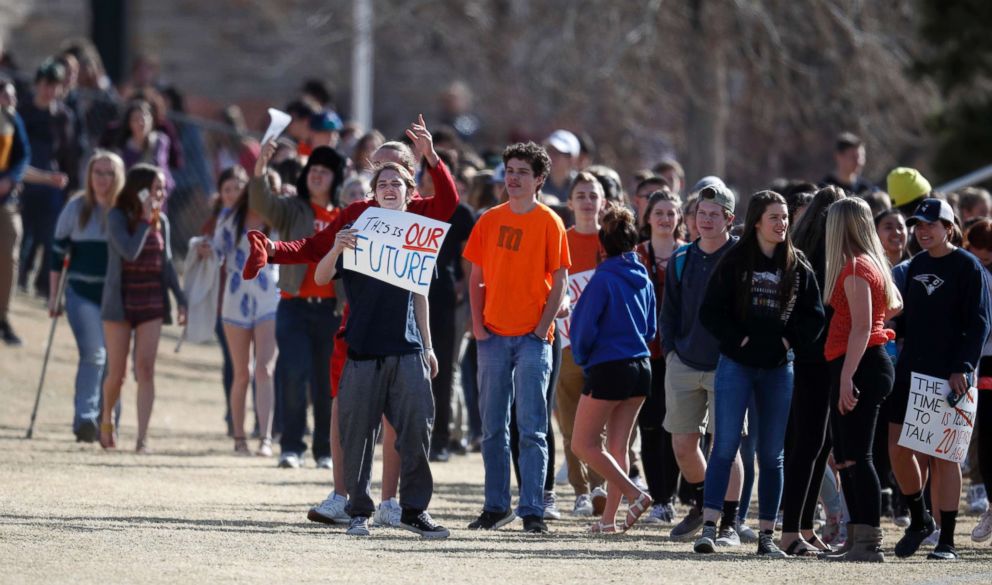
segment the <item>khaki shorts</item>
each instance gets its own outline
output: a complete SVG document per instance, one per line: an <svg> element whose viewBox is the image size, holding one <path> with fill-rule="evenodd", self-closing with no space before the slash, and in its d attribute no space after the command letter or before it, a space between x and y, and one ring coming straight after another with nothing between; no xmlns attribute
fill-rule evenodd
<svg viewBox="0 0 992 585"><path fill-rule="evenodd" d="M680 360L674 350L666 356L665 392L666 416L663 425L668 432L674 434L684 434L712 432L712 426L715 415L714 386L715 371L700 371L687 366Z"/></svg>

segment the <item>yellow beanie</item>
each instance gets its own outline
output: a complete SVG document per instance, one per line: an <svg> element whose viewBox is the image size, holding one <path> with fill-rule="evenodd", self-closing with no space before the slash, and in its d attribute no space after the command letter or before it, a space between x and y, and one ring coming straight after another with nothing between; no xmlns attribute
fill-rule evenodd
<svg viewBox="0 0 992 585"><path fill-rule="evenodd" d="M932 189L930 183L915 169L904 167L899 167L892 170L887 177L887 190L892 202L893 206L898 207L912 202L931 193Z"/></svg>

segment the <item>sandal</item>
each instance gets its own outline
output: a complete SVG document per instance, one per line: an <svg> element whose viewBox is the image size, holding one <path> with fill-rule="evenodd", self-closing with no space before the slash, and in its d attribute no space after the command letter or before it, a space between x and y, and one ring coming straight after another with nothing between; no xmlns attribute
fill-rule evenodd
<svg viewBox="0 0 992 585"><path fill-rule="evenodd" d="M628 509L625 520L620 530L626 533L637 521L652 505L653 501L648 493L641 492Z"/></svg>
<svg viewBox="0 0 992 585"><path fill-rule="evenodd" d="M246 438L242 437L241 438L235 437L234 440L234 454L243 456L251 454L248 446Z"/></svg>
<svg viewBox="0 0 992 585"><path fill-rule="evenodd" d="M790 557L812 557L823 551L821 551L817 548L800 537L789 544L784 553Z"/></svg>
<svg viewBox="0 0 992 585"><path fill-rule="evenodd" d="M113 423L100 423L100 435L99 442L102 448L106 450L116 448L116 443Z"/></svg>
<svg viewBox="0 0 992 585"><path fill-rule="evenodd" d="M816 548L820 552L832 552L837 549L827 544L820 539L818 535L814 534L810 539L804 539L808 544Z"/></svg>
<svg viewBox="0 0 992 585"><path fill-rule="evenodd" d="M597 520L588 528L588 533L593 534L617 534L618 531L615 523L611 524L602 523L602 520Z"/></svg>

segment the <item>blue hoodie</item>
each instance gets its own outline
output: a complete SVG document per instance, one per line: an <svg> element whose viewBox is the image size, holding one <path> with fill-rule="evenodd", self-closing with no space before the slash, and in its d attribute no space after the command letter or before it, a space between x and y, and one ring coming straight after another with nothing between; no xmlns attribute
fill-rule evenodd
<svg viewBox="0 0 992 585"><path fill-rule="evenodd" d="M587 370L591 366L610 361L649 357L648 342L655 337L657 325L656 318L656 299L653 287L647 272L633 251L622 255L608 258L601 263L579 298L571 321L570 334L573 356L577 364Z"/></svg>

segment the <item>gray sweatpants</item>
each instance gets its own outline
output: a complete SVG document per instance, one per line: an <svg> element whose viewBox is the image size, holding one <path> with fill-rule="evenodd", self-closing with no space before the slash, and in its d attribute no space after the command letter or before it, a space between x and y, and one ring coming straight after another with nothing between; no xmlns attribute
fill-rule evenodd
<svg viewBox="0 0 992 585"><path fill-rule="evenodd" d="M397 433L396 448L401 460L400 489L400 504L403 509L418 512L427 509L433 493L433 480L428 459L435 410L428 369L422 354L418 353L364 360L348 359L342 373L337 400L341 441L344 454L345 478L350 500L345 510L351 516L371 516L375 509L370 493L374 449L381 416L385 416Z"/></svg>

